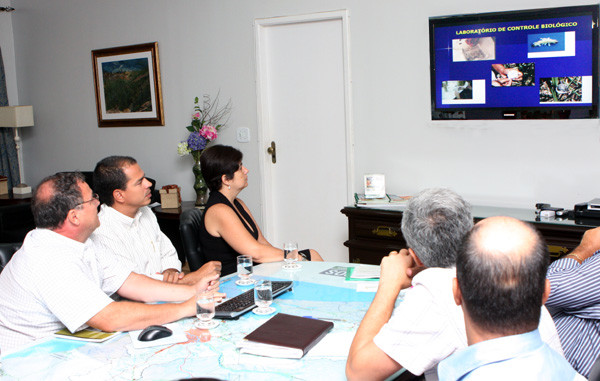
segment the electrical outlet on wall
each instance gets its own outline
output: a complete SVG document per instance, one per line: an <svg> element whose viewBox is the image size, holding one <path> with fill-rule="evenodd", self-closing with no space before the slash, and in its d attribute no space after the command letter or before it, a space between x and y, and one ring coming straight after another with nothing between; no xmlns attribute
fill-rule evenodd
<svg viewBox="0 0 600 381"><path fill-rule="evenodd" d="M250 141L250 133L249 128L245 127L239 127L238 129L237 127L237 132L236 137L237 135L237 141L241 143L246 143Z"/></svg>

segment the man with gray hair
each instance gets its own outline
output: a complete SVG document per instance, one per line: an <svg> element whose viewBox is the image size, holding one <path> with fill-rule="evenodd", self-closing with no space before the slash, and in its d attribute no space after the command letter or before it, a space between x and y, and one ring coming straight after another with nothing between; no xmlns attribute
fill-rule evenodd
<svg viewBox="0 0 600 381"><path fill-rule="evenodd" d="M358 329L350 349L345 372L349 380L370 380L383 379L404 368L416 375L425 374L426 379L437 379L437 364L458 349L468 347L462 310L455 304L452 292L452 280L456 275L455 264L458 251L463 240L473 225L473 221L469 204L452 190L436 188L425 190L414 196L403 213L402 232L409 248L392 252L382 259L380 283L374 299ZM543 339L561 354L560 343L550 315L543 309L540 330ZM426 268L411 279L408 275L414 266L421 266ZM398 300L399 291L411 287L403 293L402 299Z"/></svg>

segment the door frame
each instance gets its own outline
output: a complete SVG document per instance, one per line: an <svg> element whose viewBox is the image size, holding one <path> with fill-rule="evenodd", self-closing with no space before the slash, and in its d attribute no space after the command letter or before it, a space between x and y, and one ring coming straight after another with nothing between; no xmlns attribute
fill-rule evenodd
<svg viewBox="0 0 600 381"><path fill-rule="evenodd" d="M268 78L266 50L265 52L265 31L270 27L290 24L315 22L331 20L341 20L342 30L345 121L347 196L346 202L350 206L354 201L354 141L352 111L352 98L350 60L349 10L338 10L298 15L256 19L254 23L255 37L257 92L258 139L259 165L261 175L261 195L260 199L263 223L263 233L266 237L273 229L273 206L269 200L273 200L272 193L272 168L271 158L266 149L270 144L273 129L268 116L269 95L266 84Z"/></svg>

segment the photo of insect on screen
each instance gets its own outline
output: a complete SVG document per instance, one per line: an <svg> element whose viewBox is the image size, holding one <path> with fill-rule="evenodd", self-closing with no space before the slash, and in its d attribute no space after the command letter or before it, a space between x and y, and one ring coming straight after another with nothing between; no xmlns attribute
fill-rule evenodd
<svg viewBox="0 0 600 381"><path fill-rule="evenodd" d="M540 103L557 102L582 102L582 76L573 76L571 77L560 77L540 78Z"/></svg>
<svg viewBox="0 0 600 381"><path fill-rule="evenodd" d="M493 87L505 87L528 86L535 86L535 63L508 63L506 64L492 64L491 69L492 79L491 83Z"/></svg>

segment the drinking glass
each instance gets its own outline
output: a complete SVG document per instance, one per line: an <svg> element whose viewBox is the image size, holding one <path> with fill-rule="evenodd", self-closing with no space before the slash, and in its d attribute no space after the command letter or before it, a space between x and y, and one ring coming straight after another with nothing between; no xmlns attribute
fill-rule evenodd
<svg viewBox="0 0 600 381"><path fill-rule="evenodd" d="M274 313L276 308L270 307L273 300L272 291L272 285L270 280L260 280L256 282L254 290L254 299L257 306L253 311L255 313L259 315L268 315Z"/></svg>
<svg viewBox="0 0 600 381"><path fill-rule="evenodd" d="M219 323L213 319L215 315L215 304L214 297L212 292L202 292L197 294L196 299L196 315L198 319L195 323L195 327L202 329L208 329L216 327Z"/></svg>
<svg viewBox="0 0 600 381"><path fill-rule="evenodd" d="M254 280L250 278L253 272L252 258L249 256L242 255L237 257L237 271L239 279L235 283L242 286L246 286L254 284Z"/></svg>
<svg viewBox="0 0 600 381"><path fill-rule="evenodd" d="M284 259L285 263L283 266L284 269L298 269L301 267L297 262L299 258L298 248L298 244L294 242L285 242L284 245Z"/></svg>

